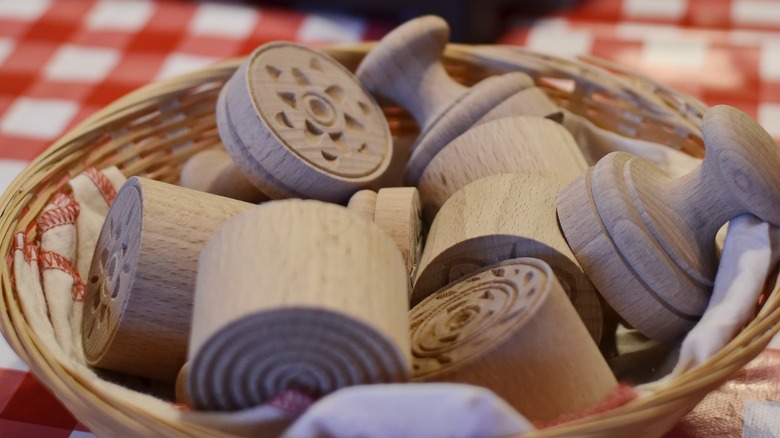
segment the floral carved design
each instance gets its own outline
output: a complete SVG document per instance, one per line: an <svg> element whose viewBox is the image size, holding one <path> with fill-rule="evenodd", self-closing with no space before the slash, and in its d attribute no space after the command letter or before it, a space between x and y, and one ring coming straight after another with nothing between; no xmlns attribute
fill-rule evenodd
<svg viewBox="0 0 780 438"><path fill-rule="evenodd" d="M254 59L251 89L256 106L270 128L284 144L311 165L343 177L360 177L368 175L380 166L389 152L391 141L384 116L380 108L350 73L332 59L311 50L292 45L272 48L262 53Z"/></svg>

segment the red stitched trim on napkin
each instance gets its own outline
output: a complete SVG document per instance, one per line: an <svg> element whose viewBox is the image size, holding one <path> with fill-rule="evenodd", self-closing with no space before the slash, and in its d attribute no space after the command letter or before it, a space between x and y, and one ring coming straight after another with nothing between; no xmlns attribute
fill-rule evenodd
<svg viewBox="0 0 780 438"><path fill-rule="evenodd" d="M80 276L74 266L71 260L53 251L42 250L40 253L41 257L40 265L43 270L52 269L59 270L68 274L73 278L72 296L74 301L83 301L85 293L85 285L82 281Z"/></svg>
<svg viewBox="0 0 780 438"><path fill-rule="evenodd" d="M562 416L554 420L548 421L532 422L537 429L541 429L558 425L591 416L600 413L608 411L621 406L637 398L638 394L632 386L621 383L614 389L601 401L595 405L588 408L582 411Z"/></svg>
<svg viewBox="0 0 780 438"><path fill-rule="evenodd" d="M52 209L47 210L41 214L37 220L39 231L43 233L58 226L74 224L80 211L80 207L77 201L69 196L59 193L52 202L57 207Z"/></svg>
<svg viewBox="0 0 780 438"><path fill-rule="evenodd" d="M25 262L30 263L38 263L38 249L36 244L26 242L24 245L24 256Z"/></svg>
<svg viewBox="0 0 780 438"><path fill-rule="evenodd" d="M22 232L18 232L15 236L14 249L17 250L24 250L25 246L25 234Z"/></svg>
<svg viewBox="0 0 780 438"><path fill-rule="evenodd" d="M83 173L93 182L108 205L111 205L116 195L116 191L109 179L104 174L93 167L89 167Z"/></svg>

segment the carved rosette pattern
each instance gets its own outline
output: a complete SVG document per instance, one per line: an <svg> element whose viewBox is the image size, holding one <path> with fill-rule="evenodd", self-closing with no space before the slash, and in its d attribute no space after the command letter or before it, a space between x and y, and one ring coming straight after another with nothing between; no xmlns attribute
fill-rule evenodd
<svg viewBox="0 0 780 438"><path fill-rule="evenodd" d="M511 263L491 268L475 274L428 297L411 310L411 328L413 363L413 378L422 380L468 361L499 345L505 337L510 336L529 319L544 300L544 292L547 288L547 275L531 264Z"/></svg>
<svg viewBox="0 0 780 438"><path fill-rule="evenodd" d="M333 59L312 50L292 45L282 45L269 48L253 59L250 87L254 102L267 124L287 147L312 166L340 176L357 178L368 175L380 167L388 154L392 144L382 110L354 77Z"/></svg>
<svg viewBox="0 0 780 438"><path fill-rule="evenodd" d="M96 244L95 257L92 262L87 282L87 290L85 298L85 310L82 334L84 341L85 353L88 360L96 360L111 341L123 307L121 303L126 298L127 292L132 286L135 266L139 254L141 221L140 211L141 195L137 187L129 187L125 190L120 191L115 200L115 208L110 209Z"/></svg>

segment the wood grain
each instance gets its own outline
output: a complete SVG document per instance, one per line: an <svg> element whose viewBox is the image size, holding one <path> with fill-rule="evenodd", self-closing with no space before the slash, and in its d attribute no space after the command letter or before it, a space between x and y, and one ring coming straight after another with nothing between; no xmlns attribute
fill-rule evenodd
<svg viewBox="0 0 780 438"><path fill-rule="evenodd" d="M429 296L411 311L413 370L413 379L420 381L445 381L472 384L489 388L531 421L547 421L591 407L599 402L617 386L616 380L548 265L537 259L519 258L483 268Z"/></svg>
<svg viewBox="0 0 780 438"><path fill-rule="evenodd" d="M198 260L202 248L215 229L231 216L253 205L140 177L132 177L119 190L109 211L99 237L87 282L82 330L82 336L86 359L90 365L172 383L185 361L192 314L192 306Z"/></svg>
<svg viewBox="0 0 780 438"><path fill-rule="evenodd" d="M364 217L368 220L373 222L376 208L377 198L377 192L368 189L364 189L353 194L348 203L347 208Z"/></svg>
<svg viewBox="0 0 780 438"><path fill-rule="evenodd" d="M533 80L524 73L516 72L487 78L470 88L459 84L447 74L441 61L442 54L449 38L449 27L445 21L436 16L425 16L408 21L388 34L370 50L357 69L356 75L371 93L391 99L409 111L414 117L420 127L420 135L414 145L405 172L405 181L410 185L416 185L425 167L439 150L482 118L487 113L509 97L526 88L533 86Z"/></svg>
<svg viewBox="0 0 780 438"><path fill-rule="evenodd" d="M179 186L252 203L257 203L270 199L253 185L233 162L226 150L220 149L209 149L194 155L182 167Z"/></svg>
<svg viewBox="0 0 780 438"><path fill-rule="evenodd" d="M220 136L234 162L253 183L271 198L305 197L345 203L352 193L371 184L384 174L392 158L392 141L388 125L380 107L348 70L326 54L296 44L278 42L264 45L255 50L224 87L217 104L217 122Z"/></svg>
<svg viewBox="0 0 780 438"><path fill-rule="evenodd" d="M394 188L384 188L378 191L376 209L374 215L374 222L392 238L401 252L406 266L410 283L415 275L421 256L423 245L423 238L422 211L420 198L418 190L412 187L398 187ZM409 291L411 297L411 287Z"/></svg>
<svg viewBox="0 0 780 438"><path fill-rule="evenodd" d="M410 283L416 274L423 247L423 231L421 202L418 190L412 187L391 187L381 189L377 192L366 190L358 192L350 198L347 208L374 222L394 240L404 259Z"/></svg>
<svg viewBox="0 0 780 438"><path fill-rule="evenodd" d="M542 260L551 266L595 341L601 342L603 318L598 295L571 252L557 224L555 207L557 193L563 185L556 180L532 174L502 174L482 178L467 185L455 193L443 206L434 220L428 234L414 286L411 303L415 305L445 285L489 265L517 257L534 257Z"/></svg>
<svg viewBox="0 0 780 438"><path fill-rule="evenodd" d="M409 377L410 364L407 276L402 257L393 240L376 225L343 207L316 201L286 200L264 203L234 217L217 230L204 249L200 260L189 357L187 392L195 408L213 410L234 410L262 404L287 389L294 389L317 397L350 385L403 381Z"/></svg>
<svg viewBox="0 0 780 438"><path fill-rule="evenodd" d="M770 223L780 224L780 172L780 151L771 136L744 113L728 106L715 106L705 113L702 125L706 154L702 165L681 178L672 178L648 161L623 152L608 154L587 173L562 190L558 202L560 225L574 253L603 296L627 322L649 337L662 341L669 341L682 335L695 325L707 306L717 267L715 236L719 228L730 219L744 213L751 213Z"/></svg>
<svg viewBox="0 0 780 438"><path fill-rule="evenodd" d="M489 121L474 127L458 137L439 152L430 162L423 173L418 186L422 200L425 219L429 224L446 200L455 192L469 183L485 176L504 173L533 173L559 180L564 184L568 184L584 172L588 166L577 144L569 132L560 124L541 117L513 116Z"/></svg>

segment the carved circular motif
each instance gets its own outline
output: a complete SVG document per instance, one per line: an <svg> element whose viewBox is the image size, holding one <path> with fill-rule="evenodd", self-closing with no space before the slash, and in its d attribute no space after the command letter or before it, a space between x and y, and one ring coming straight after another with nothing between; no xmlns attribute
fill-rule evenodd
<svg viewBox="0 0 780 438"><path fill-rule="evenodd" d="M507 263L488 268L430 296L411 310L411 329L413 364L413 378L422 379L472 359L499 345L505 337L510 336L528 320L543 301L547 288L547 274L532 264L520 263Z"/></svg>
<svg viewBox="0 0 780 438"><path fill-rule="evenodd" d="M255 107L269 128L284 145L307 163L317 168L342 177L355 178L366 176L377 170L391 153L392 141L388 126L381 109L353 75L335 60L326 55L305 47L287 43L269 45L255 53L249 64L249 87Z"/></svg>
<svg viewBox="0 0 780 438"><path fill-rule="evenodd" d="M92 261L86 286L84 319L82 333L86 355L89 360L95 360L102 355L114 334L125 302L133 282L135 268L140 250L141 215L138 210L142 204L141 193L136 186L128 186L118 192L114 201L115 207L110 209L96 245L95 257Z"/></svg>

